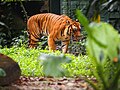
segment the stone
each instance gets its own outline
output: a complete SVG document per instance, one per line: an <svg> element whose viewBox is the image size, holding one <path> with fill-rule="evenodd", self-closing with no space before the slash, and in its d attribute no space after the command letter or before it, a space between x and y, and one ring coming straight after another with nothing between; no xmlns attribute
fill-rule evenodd
<svg viewBox="0 0 120 90"><path fill-rule="evenodd" d="M17 62L16 62L11 58L5 55L0 53L0 68L1 68L5 71L6 75L7 76L1 76L0 79L0 86L8 85L17 80L18 80L21 75L21 70Z"/></svg>

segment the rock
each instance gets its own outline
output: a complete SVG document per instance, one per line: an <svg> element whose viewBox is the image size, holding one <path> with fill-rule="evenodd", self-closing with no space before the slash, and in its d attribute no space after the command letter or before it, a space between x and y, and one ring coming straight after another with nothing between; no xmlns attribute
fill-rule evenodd
<svg viewBox="0 0 120 90"><path fill-rule="evenodd" d="M5 55L0 53L0 68L1 68L5 71L6 75L7 76L1 77L0 78L0 86L8 85L17 80L17 78L18 80L21 74L21 71L19 66L17 62L16 62L11 58Z"/></svg>

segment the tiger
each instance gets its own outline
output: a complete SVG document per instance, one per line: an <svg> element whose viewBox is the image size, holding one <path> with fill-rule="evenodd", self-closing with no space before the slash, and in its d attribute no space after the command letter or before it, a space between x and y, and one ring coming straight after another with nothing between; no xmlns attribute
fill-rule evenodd
<svg viewBox="0 0 120 90"><path fill-rule="evenodd" d="M62 47L61 45L62 51L63 53L67 53L68 49L68 46L70 42L71 37L74 37L75 40L78 40L78 37L80 37L80 32L81 26L80 28L80 23L75 21L76 20L73 20L66 15L59 15L51 13L40 13L42 14L37 14L30 17L27 22L27 31L29 35L29 48L36 48L38 44L39 40L42 36L47 36L48 38L48 42L47 40L48 44L49 50L55 51L56 50L56 46L55 42L57 41L61 41L62 43Z"/></svg>

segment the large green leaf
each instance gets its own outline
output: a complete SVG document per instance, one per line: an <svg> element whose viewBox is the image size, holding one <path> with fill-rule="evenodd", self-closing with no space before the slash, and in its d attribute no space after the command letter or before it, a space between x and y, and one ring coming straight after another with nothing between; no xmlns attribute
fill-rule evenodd
<svg viewBox="0 0 120 90"><path fill-rule="evenodd" d="M100 61L101 60L105 60L107 56L108 57L109 57L112 61L114 57L117 57L117 51L119 40L119 36L117 31L109 24L104 22L99 22L101 23L92 23L89 25L89 29L91 32L92 37L89 37L88 35L88 45L87 45L89 53L90 53L90 55L96 58L96 60Z"/></svg>
<svg viewBox="0 0 120 90"><path fill-rule="evenodd" d="M54 76L55 77L64 76L66 72L66 70L61 67L62 62L63 63L67 63L71 61L71 59L62 54L62 55L57 56L53 55L45 54L41 54L40 56L40 60L42 60L43 70L43 74L44 72L45 76Z"/></svg>

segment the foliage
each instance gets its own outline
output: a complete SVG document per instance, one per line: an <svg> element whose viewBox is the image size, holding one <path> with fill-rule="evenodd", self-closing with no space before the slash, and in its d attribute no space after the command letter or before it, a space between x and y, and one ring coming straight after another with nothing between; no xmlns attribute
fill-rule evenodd
<svg viewBox="0 0 120 90"><path fill-rule="evenodd" d="M0 23L0 31L2 31L0 34L0 38L1 36L0 41L0 45L4 46L5 45L8 43L9 43L9 38L8 40L6 39L11 37L11 31L10 33L9 28L5 23L1 22Z"/></svg>
<svg viewBox="0 0 120 90"><path fill-rule="evenodd" d="M37 49L33 49L25 48L25 44L21 45L21 47L16 46L9 48L5 47L5 48L0 49L0 53L2 53L12 58L17 62L18 62L19 65L21 69L22 73L22 75L31 76L44 76L43 71L42 73L43 69L43 65L41 65L42 60L39 60L39 56L43 53L54 56L54 54L56 58L56 56L60 57L61 52L57 51L55 52L51 52L47 50L42 50L38 48ZM63 63L61 67L66 70L68 70L69 74L69 75L66 73L65 72L65 76L73 76L86 75L91 76L92 74L90 70L94 70L92 69L94 68L91 62L89 57L88 56L84 56L80 55L79 56L75 56L71 54L66 54L65 57L67 57L71 59L71 62L69 63Z"/></svg>
<svg viewBox="0 0 120 90"><path fill-rule="evenodd" d="M43 70L43 74L44 72L45 76L54 76L55 77L64 76L68 74L69 75L66 69L63 69L61 66L62 63L67 63L71 61L71 59L62 54L58 56L47 54L41 54L39 58L41 61L42 59Z"/></svg>
<svg viewBox="0 0 120 90"><path fill-rule="evenodd" d="M120 11L120 7L119 4L120 6L120 1L118 0L91 0L89 3L89 5L86 12L86 16L92 21L97 21L98 22L101 20L99 19L106 21L110 23L117 29L118 29L119 33L120 31L120 25L119 24L120 22L119 17L120 19L119 15Z"/></svg>
<svg viewBox="0 0 120 90"><path fill-rule="evenodd" d="M0 45L4 47L5 46L9 46L9 48L12 44L10 43L12 42L14 38L19 37L20 35L24 36L25 39L24 32L23 33L25 26L25 25L24 21L22 19L24 15L22 15L23 14L22 10L21 9L22 9L20 4L18 3L20 2L9 2L10 0L7 1L7 0L3 1L0 3L1 12L1 14L0 17L1 15L0 22L0 38L1 36L0 41ZM21 8L18 10L16 11L17 7ZM19 14L20 15L15 15L18 13L16 12L19 12ZM19 11L20 10L21 10L20 13ZM21 14L21 17L20 16Z"/></svg>
<svg viewBox="0 0 120 90"><path fill-rule="evenodd" d="M11 46L14 46L19 47L23 45L25 45L26 48L27 46L28 40L27 36L28 38L27 33L25 30L23 33L22 31L22 35L20 35L14 38L12 38L11 42Z"/></svg>
<svg viewBox="0 0 120 90"><path fill-rule="evenodd" d="M88 55L91 59L93 61L93 65L97 68L96 69L92 71L95 77L97 78L99 85L96 86L96 85L88 80L87 81L92 85L95 90L118 90L118 85L119 85L118 81L120 77L119 78L120 70L120 66L119 64L120 60L119 55L120 57L120 53L117 52L120 50L119 45L120 47L120 40L118 32L109 24L104 22L97 23L93 22L89 24L87 18L78 10L76 10L77 15L79 20L85 28L88 34L87 41L87 45ZM110 67L109 65L110 63ZM112 64L112 68L111 66ZM112 72L112 76L111 74Z"/></svg>
<svg viewBox="0 0 120 90"><path fill-rule="evenodd" d="M0 69L0 77L2 77L6 76L6 72L1 68Z"/></svg>
<svg viewBox="0 0 120 90"><path fill-rule="evenodd" d="M85 35L81 37L83 38L81 39L77 42L75 41L76 42L73 41L71 42L68 48L69 48L68 51L69 49L69 53L76 55L74 56L82 55L80 54L85 55L86 55L86 46L85 48L86 44L86 39Z"/></svg>
<svg viewBox="0 0 120 90"><path fill-rule="evenodd" d="M91 73L92 69L93 71L95 67L93 65L90 58L88 56L84 55L85 56L81 55L80 55L76 57L73 56L75 55L68 55L70 54L66 55L72 59L72 61L71 62L65 65L62 66L65 67L67 70L68 68L69 76L74 76L72 77L76 76L80 76L81 75L86 76L90 76L90 77L94 75Z"/></svg>

